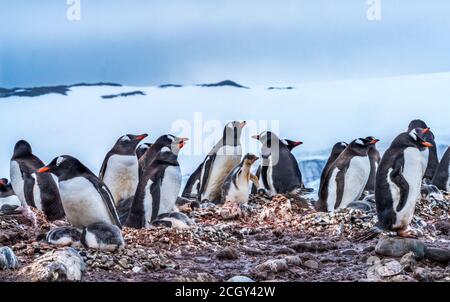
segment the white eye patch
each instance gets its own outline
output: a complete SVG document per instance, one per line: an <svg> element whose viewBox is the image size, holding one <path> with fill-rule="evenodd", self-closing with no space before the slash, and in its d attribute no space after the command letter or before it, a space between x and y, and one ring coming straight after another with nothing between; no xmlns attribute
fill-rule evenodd
<svg viewBox="0 0 450 302"><path fill-rule="evenodd" d="M163 147L161 150L161 152L171 152L170 148L168 147Z"/></svg>
<svg viewBox="0 0 450 302"><path fill-rule="evenodd" d="M347 147L347 143L343 142L342 141L341 146L346 147Z"/></svg>
<svg viewBox="0 0 450 302"><path fill-rule="evenodd" d="M125 142L126 141L130 141L131 140L129 136L125 135L127 136L123 136L121 139L121 141Z"/></svg>
<svg viewBox="0 0 450 302"><path fill-rule="evenodd" d="M281 142L286 145L288 145L288 142L284 139L282 139Z"/></svg>
<svg viewBox="0 0 450 302"><path fill-rule="evenodd" d="M58 157L57 162L56 160L56 165L59 166L66 160L64 157Z"/></svg>
<svg viewBox="0 0 450 302"><path fill-rule="evenodd" d="M170 135L167 135L167 137L172 143L175 139L174 136Z"/></svg>
<svg viewBox="0 0 450 302"><path fill-rule="evenodd" d="M416 142L417 140L418 139L416 130L415 129L413 130L409 133L410 137L412 137Z"/></svg>
<svg viewBox="0 0 450 302"><path fill-rule="evenodd" d="M355 143L360 145L364 145L364 143L361 139L357 139L355 142Z"/></svg>

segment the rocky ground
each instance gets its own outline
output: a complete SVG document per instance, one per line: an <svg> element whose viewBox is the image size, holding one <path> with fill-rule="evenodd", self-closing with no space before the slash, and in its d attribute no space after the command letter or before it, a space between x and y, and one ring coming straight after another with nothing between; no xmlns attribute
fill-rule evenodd
<svg viewBox="0 0 450 302"><path fill-rule="evenodd" d="M318 213L310 206L308 201L298 196L278 196L271 200L261 197L252 196L248 207L242 212L231 207L219 208L214 207L197 209L188 213L197 222L193 228L180 230L163 228L145 230L123 229L126 248L114 253L87 250L81 247L69 248L58 248L45 243L44 238L47 231L55 226L48 222L42 214L35 210L0 216L0 281L46 281L65 280L100 281L223 281L238 276L237 280L244 280L244 276L257 281L450 281L450 195L443 201L421 200L417 207L413 226L421 232L419 240L401 239L386 233L367 242L357 243L352 240L371 228L376 221L375 213L349 209L341 210L335 213ZM8 265L8 256L13 251L19 263Z"/></svg>

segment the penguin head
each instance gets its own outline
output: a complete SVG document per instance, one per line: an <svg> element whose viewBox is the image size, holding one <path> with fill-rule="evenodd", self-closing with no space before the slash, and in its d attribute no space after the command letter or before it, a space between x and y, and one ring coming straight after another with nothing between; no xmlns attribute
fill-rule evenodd
<svg viewBox="0 0 450 302"><path fill-rule="evenodd" d="M186 143L189 139L184 137L178 137L168 134L170 135L164 135L158 138L154 144L155 145L161 150L166 147L168 149L176 155L178 155L179 151L184 147Z"/></svg>
<svg viewBox="0 0 450 302"><path fill-rule="evenodd" d="M377 147L376 146L376 144L381 140L374 138L376 137L370 136L369 136L365 138L366 139L364 140L369 142L369 149Z"/></svg>
<svg viewBox="0 0 450 302"><path fill-rule="evenodd" d="M303 144L303 142L299 141L294 141L286 139L284 139L280 141L287 146L290 151L292 151L294 148Z"/></svg>
<svg viewBox="0 0 450 302"><path fill-rule="evenodd" d="M280 141L277 135L270 131L265 131L260 134L251 137L261 142L264 148L265 147L270 148L273 146L277 146L276 142L278 142Z"/></svg>
<svg viewBox="0 0 450 302"><path fill-rule="evenodd" d="M75 175L78 173L82 173L85 169L82 163L77 159L71 156L66 155L62 155L53 159L49 164L37 170L37 173L51 173L55 175L59 178L70 175Z"/></svg>
<svg viewBox="0 0 450 302"><path fill-rule="evenodd" d="M415 146L422 150L422 149L427 148L434 147L432 146L434 145L429 142L428 142L426 137L430 132L430 128L415 128L409 132L410 144Z"/></svg>
<svg viewBox="0 0 450 302"><path fill-rule="evenodd" d="M7 191L8 181L9 180L5 178L1 178L0 181L0 191L4 192Z"/></svg>
<svg viewBox="0 0 450 302"><path fill-rule="evenodd" d="M255 155L250 153L248 153L244 156L243 161L244 165L250 166L254 164L254 163L260 158Z"/></svg>
<svg viewBox="0 0 450 302"><path fill-rule="evenodd" d="M17 142L14 148L14 151L13 158L17 158L31 155L32 154L32 150L31 146L28 142L24 140L21 140Z"/></svg>
<svg viewBox="0 0 450 302"><path fill-rule="evenodd" d="M424 121L420 119L416 119L412 121L411 121L408 127L408 132L412 131L413 129L420 128L425 129L429 127L427 125Z"/></svg>
<svg viewBox="0 0 450 302"><path fill-rule="evenodd" d="M112 150L110 150L116 154L125 155L134 155L138 144L149 135L145 134L137 135L128 134L120 137L115 144Z"/></svg>
<svg viewBox="0 0 450 302"><path fill-rule="evenodd" d="M339 142L334 145L332 149L332 153L335 154L339 154L343 152L348 146L348 144L347 143L342 141L343 142Z"/></svg>
<svg viewBox="0 0 450 302"><path fill-rule="evenodd" d="M365 138L359 138L351 142L348 147L349 148L354 152L359 155L363 155L361 156L367 155L369 149L372 145L376 144L379 140L378 140L373 137L369 137Z"/></svg>
<svg viewBox="0 0 450 302"><path fill-rule="evenodd" d="M136 150L136 154L139 160L142 156L143 156L146 151L150 148L152 144L150 143L144 143L140 145L139 145L137 149Z"/></svg>
<svg viewBox="0 0 450 302"><path fill-rule="evenodd" d="M240 145L240 139L242 132L242 131L246 124L246 121L241 122L237 121L235 121L227 123L224 129L223 136L222 141L223 139L223 145L237 146Z"/></svg>

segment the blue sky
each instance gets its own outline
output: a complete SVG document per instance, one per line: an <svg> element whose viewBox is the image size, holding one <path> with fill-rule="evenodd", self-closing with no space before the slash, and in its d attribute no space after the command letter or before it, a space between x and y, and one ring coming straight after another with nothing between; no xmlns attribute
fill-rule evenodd
<svg viewBox="0 0 450 302"><path fill-rule="evenodd" d="M278 0L216 0L212 1L188 0L154 1L150 0L81 0L81 20L73 23L66 18L67 0L0 0L0 87L64 84L79 82L111 81L131 85L153 85L165 83L183 83L188 84L232 79L247 85L362 78L450 71L450 17L450 0L381 0L381 21L368 21L366 17L367 5L366 0Z"/></svg>

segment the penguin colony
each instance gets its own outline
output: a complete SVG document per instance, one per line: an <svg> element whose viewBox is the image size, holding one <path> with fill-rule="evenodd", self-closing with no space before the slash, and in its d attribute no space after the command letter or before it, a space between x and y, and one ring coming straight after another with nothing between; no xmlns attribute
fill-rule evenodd
<svg viewBox="0 0 450 302"><path fill-rule="evenodd" d="M292 192L311 192L304 185L298 163L291 151L303 142L279 138L274 132L266 131L252 137L261 143L260 158L252 154L242 155L241 135L246 122L233 121L225 126L221 140L216 144L189 178L180 196L182 178L178 155L189 139L166 134L160 137L153 143L142 143L148 134L135 135L129 134L120 137L105 157L98 176L76 158L67 155L57 156L47 166L33 153L30 144L23 140L16 142L10 164L10 182L7 178L0 179L0 211L7 212L26 205L42 210L50 221L67 219L71 226L53 229L47 235L47 242L57 245L83 245L89 248L113 251L124 246L121 230L122 225L138 229L158 226L186 228L195 223L178 209L188 200L203 204L217 204L234 203L240 206L247 204L250 192L271 197ZM401 237L414 237L415 233L410 227L416 203L421 194L440 194L439 190L450 191L450 147L439 163L433 134L424 121L416 120L411 122L406 132L399 134L382 157L376 147L379 140L372 136L356 139L349 143L339 142L334 145L321 175L317 201L313 204L318 211L334 211L341 208L352 207L363 209L376 207L378 222L375 229L394 231ZM252 167L259 160L256 174L252 174Z"/></svg>

